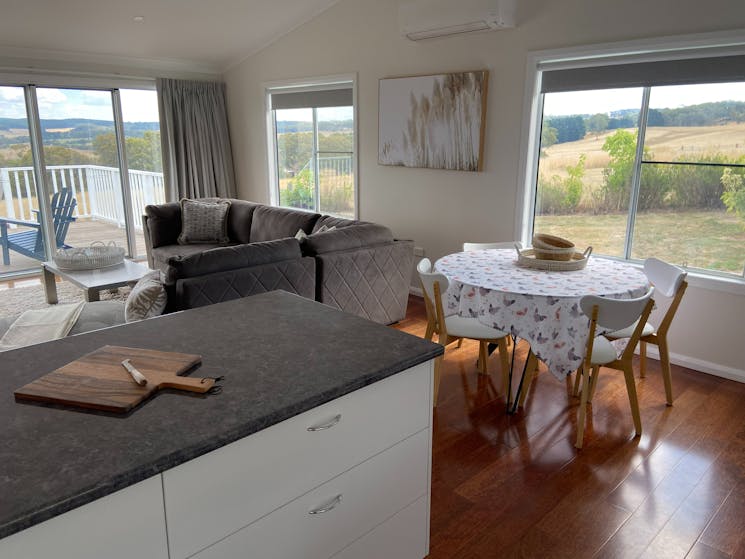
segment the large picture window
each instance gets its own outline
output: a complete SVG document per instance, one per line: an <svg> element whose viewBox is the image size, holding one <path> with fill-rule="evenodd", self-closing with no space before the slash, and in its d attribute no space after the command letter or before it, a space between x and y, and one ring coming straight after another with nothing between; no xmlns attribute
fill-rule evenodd
<svg viewBox="0 0 745 559"><path fill-rule="evenodd" d="M355 156L355 126L352 82L277 87L268 89L271 115L271 125L270 140L271 152L270 164L274 181L273 202L280 206L315 211L350 218L356 217Z"/></svg>
<svg viewBox="0 0 745 559"><path fill-rule="evenodd" d="M634 260L655 257L707 273L745 276L745 56L730 56L724 57L543 71L540 141L534 195L533 231L556 234L573 240L580 246L593 245L594 253Z"/></svg>

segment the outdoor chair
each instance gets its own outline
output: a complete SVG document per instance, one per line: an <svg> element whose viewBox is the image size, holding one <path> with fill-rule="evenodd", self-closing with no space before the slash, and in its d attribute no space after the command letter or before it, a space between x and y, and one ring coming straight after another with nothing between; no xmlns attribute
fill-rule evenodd
<svg viewBox="0 0 745 559"><path fill-rule="evenodd" d="M580 301L580 306L584 314L590 318L589 333L584 360L577 374L575 385L575 395L581 381L582 390L578 418L576 448L582 449L587 407L591 400L597 383L600 368L605 367L623 371L637 437L642 433L641 421L632 363L635 348L654 304L651 296L655 288L651 288L647 295L634 299L613 299L595 296L585 296ZM615 346L603 335L595 336L598 328L605 330L619 330L634 325L628 343L619 357Z"/></svg>
<svg viewBox="0 0 745 559"><path fill-rule="evenodd" d="M483 325L475 318L463 317L456 315L445 316L441 293L447 289L449 282L445 275L433 272L430 260L425 257L417 266L422 286L428 323L425 338L431 341L435 332L438 334L438 342L445 347L455 341L460 342L464 338L473 339L479 341L479 355L477 366L481 374L487 374L487 343L496 343L499 349L501 362L504 394L508 394L508 387L510 366L507 345L508 333ZM437 358L435 366L434 393L434 401L436 406L441 375L441 358Z"/></svg>
<svg viewBox="0 0 745 559"><path fill-rule="evenodd" d="M3 265L10 265L9 251L12 250L22 255L42 261L46 259L39 215L39 210L33 210L38 218L36 222L0 217L0 243L2 247ZM52 199L51 206L55 236L56 248L70 248L64 243L71 222L77 218L71 217L77 202L71 189L65 188L55 193ZM8 224L15 224L31 229L9 235Z"/></svg>

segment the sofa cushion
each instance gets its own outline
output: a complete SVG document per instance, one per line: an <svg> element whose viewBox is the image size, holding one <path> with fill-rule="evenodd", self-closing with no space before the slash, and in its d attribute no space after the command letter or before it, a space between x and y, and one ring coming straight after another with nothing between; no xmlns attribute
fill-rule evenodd
<svg viewBox="0 0 745 559"><path fill-rule="evenodd" d="M181 214L182 228L178 240L179 244L190 244L211 243L224 244L229 242L227 223L228 214L231 204L229 200L181 199Z"/></svg>
<svg viewBox="0 0 745 559"><path fill-rule="evenodd" d="M123 324L125 322L124 315L124 303L112 300L103 300L105 301L86 302L75 323L68 334L70 336L91 331ZM2 337L13 322L17 319L19 315L15 315L8 317L0 318L0 337Z"/></svg>
<svg viewBox="0 0 745 559"><path fill-rule="evenodd" d="M166 307L167 297L165 289L161 280L161 272L158 270L148 273L139 280L133 288L127 299L125 309L125 318L126 322L132 322L161 315Z"/></svg>
<svg viewBox="0 0 745 559"><path fill-rule="evenodd" d="M294 236L299 229L303 229L306 233L310 234L320 214L268 206L259 206L253 211L250 236L250 243L280 239Z"/></svg>
<svg viewBox="0 0 745 559"><path fill-rule="evenodd" d="M320 232L310 236L303 240L303 253L310 255L315 255L335 251L353 249L386 243L394 240L393 234L387 227L372 223L357 223L357 224L339 228L330 231Z"/></svg>
<svg viewBox="0 0 745 559"><path fill-rule="evenodd" d="M228 214L228 235L231 241L244 244L250 242L250 236L253 211L261 205L259 204L243 200L234 199L230 199L231 205Z"/></svg>
<svg viewBox="0 0 745 559"><path fill-rule="evenodd" d="M316 222L313 229L313 233L319 232L320 229L325 226L328 228L340 228L358 224L367 223L359 221L343 218L335 217L327 215L322 215Z"/></svg>
<svg viewBox="0 0 745 559"><path fill-rule="evenodd" d="M177 244L178 237L181 231L181 205L177 202L155 205L147 205L145 208L145 213L147 217L148 229L152 248Z"/></svg>
<svg viewBox="0 0 745 559"><path fill-rule="evenodd" d="M189 277L194 277L244 268L294 259L302 258L299 242L293 238L277 240L215 248L187 256L177 256L169 259L166 274L166 284L173 284L176 280Z"/></svg>
<svg viewBox="0 0 745 559"><path fill-rule="evenodd" d="M222 245L212 244L197 244L183 245L173 244L151 249L154 267L163 271L167 270L169 259L176 256L189 256L193 254L197 254L211 249L220 247Z"/></svg>

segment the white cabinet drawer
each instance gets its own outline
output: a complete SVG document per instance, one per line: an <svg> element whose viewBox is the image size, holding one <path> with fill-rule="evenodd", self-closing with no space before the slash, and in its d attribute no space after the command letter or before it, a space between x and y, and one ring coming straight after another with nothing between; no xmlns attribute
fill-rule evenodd
<svg viewBox="0 0 745 559"><path fill-rule="evenodd" d="M77 508L0 540L0 559L130 559L134 558L167 559L168 555L162 496L161 476L157 475L136 484Z"/></svg>
<svg viewBox="0 0 745 559"><path fill-rule="evenodd" d="M334 556L333 559L423 559L429 552L428 541L429 537L427 497L425 495Z"/></svg>
<svg viewBox="0 0 745 559"><path fill-rule="evenodd" d="M214 543L410 435L429 426L431 415L431 362L427 362L337 399L165 472L163 476L171 559L183 559ZM312 432L307 428L330 427Z"/></svg>
<svg viewBox="0 0 745 559"><path fill-rule="evenodd" d="M247 558L276 559L327 559L428 492L428 479L427 470L430 432L428 428L348 471L198 554L195 559L242 559ZM311 514L319 509L327 512Z"/></svg>

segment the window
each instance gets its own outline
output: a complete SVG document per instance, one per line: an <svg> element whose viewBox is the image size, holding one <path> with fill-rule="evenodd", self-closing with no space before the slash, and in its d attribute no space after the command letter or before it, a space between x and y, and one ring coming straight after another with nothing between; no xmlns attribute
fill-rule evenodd
<svg viewBox="0 0 745 559"><path fill-rule="evenodd" d="M597 254L635 260L656 257L712 275L745 276L745 56L731 56L552 69L548 63L541 69L540 126L533 193L532 230L569 238L582 248L591 244Z"/></svg>
<svg viewBox="0 0 745 559"><path fill-rule="evenodd" d="M44 86L0 86L0 221L5 221L9 239L23 239L23 235L34 234L35 250L24 250L22 245L6 254L0 264L0 276L38 270L38 259L48 259L58 246L85 247L94 242L112 242L127 249L128 255L135 257L145 255L140 218L146 204L164 202L164 194L160 148L157 100L155 90L123 89L107 87L65 87L51 84ZM63 228L55 219L54 196L62 190L69 191L75 202L71 215L76 219ZM126 166L119 156L120 142L126 150Z"/></svg>
<svg viewBox="0 0 745 559"><path fill-rule="evenodd" d="M309 210L349 218L356 217L355 131L353 81L338 82L297 86L283 86L268 89L271 123L269 143L271 147L270 174L273 179L272 202L278 206Z"/></svg>

